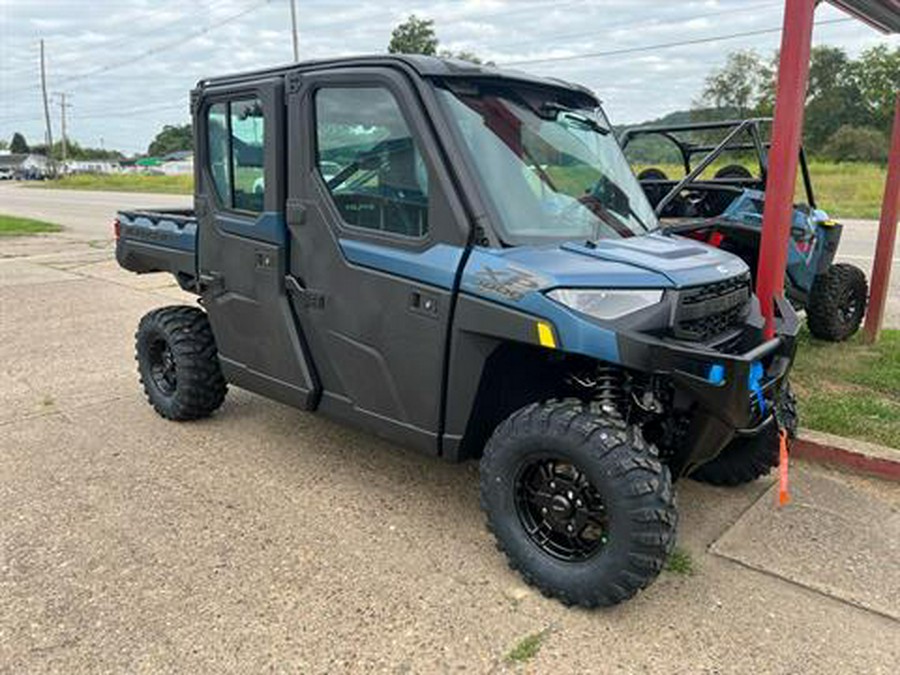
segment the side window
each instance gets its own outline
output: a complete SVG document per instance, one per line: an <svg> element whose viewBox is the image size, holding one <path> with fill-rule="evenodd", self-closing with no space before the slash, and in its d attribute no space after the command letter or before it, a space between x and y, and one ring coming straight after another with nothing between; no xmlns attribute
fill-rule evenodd
<svg viewBox="0 0 900 675"><path fill-rule="evenodd" d="M216 103L209 108L207 123L210 170L218 197L226 207L238 210L256 212L262 211L265 191L264 174L264 156L265 122L260 101L256 99L245 99L224 103Z"/></svg>
<svg viewBox="0 0 900 675"><path fill-rule="evenodd" d="M317 141L317 167L344 222L349 225L411 237L422 237L428 232L428 169L394 96L382 87L320 88L315 98Z"/></svg>
<svg viewBox="0 0 900 675"><path fill-rule="evenodd" d="M230 206L231 200L231 178L228 124L228 103L219 103L209 107L207 124L209 167L217 194L222 203Z"/></svg>
<svg viewBox="0 0 900 675"><path fill-rule="evenodd" d="M264 149L265 127L261 103L258 99L251 99L231 102L231 115L232 169L234 178L233 197L233 207L238 210L242 210L259 212L263 210L263 202L265 189L264 176Z"/></svg>

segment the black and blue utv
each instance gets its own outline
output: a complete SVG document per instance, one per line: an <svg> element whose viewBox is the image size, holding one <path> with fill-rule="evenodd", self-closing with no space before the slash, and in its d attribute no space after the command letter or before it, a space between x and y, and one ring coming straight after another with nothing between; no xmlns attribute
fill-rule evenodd
<svg viewBox="0 0 900 675"><path fill-rule="evenodd" d="M669 232L697 239L731 252L743 259L754 274L759 254L770 142L766 136L771 118L750 118L744 120L716 121L640 126L626 129L620 136L621 146L633 163L669 156L683 171L683 176L669 177L660 166L645 167L637 176L656 212ZM805 153L801 147L799 161L806 202L795 205L791 225L785 281L785 293L795 307L806 311L809 330L817 338L832 341L843 341L857 332L866 310L868 289L864 272L852 264L834 262L844 227L818 208Z"/></svg>
<svg viewBox="0 0 900 675"><path fill-rule="evenodd" d="M211 415L223 402L228 383L361 427L394 442L454 461L481 459L481 497L489 527L514 568L547 594L580 606L612 605L632 596L657 576L674 544L677 517L672 480L684 474L727 485L757 478L776 462L779 428L794 425L788 381L798 323L789 303L778 303L777 337L765 341L750 271L741 258L695 240L664 234L593 93L581 87L513 72L424 57L373 56L313 62L201 81L191 96L196 147L194 211L122 211L116 223L118 261L132 272L169 271L201 304L160 308L143 317L135 337L140 376L149 401L163 418L186 421Z"/></svg>

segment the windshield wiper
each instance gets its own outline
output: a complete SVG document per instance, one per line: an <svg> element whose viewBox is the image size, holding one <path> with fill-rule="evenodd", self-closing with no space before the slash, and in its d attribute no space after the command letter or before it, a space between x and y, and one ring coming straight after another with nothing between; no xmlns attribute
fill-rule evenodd
<svg viewBox="0 0 900 675"><path fill-rule="evenodd" d="M592 118L582 114L575 109L559 103L550 101L546 101L540 105L540 111L550 119L557 120L560 114L564 114L568 119L590 130L603 135L608 135L611 131Z"/></svg>

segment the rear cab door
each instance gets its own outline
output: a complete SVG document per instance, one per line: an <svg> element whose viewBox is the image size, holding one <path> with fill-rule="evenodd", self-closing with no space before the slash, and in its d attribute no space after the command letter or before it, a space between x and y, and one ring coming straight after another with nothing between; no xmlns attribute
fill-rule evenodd
<svg viewBox="0 0 900 675"><path fill-rule="evenodd" d="M336 417L348 419L381 435L428 452L439 452L447 339L456 286L468 238L467 222L416 83L397 68L361 66L288 75L288 124L290 131L288 154L288 227L290 235L289 273L295 281L294 301L323 387L321 410Z"/></svg>
<svg viewBox="0 0 900 675"><path fill-rule="evenodd" d="M193 99L195 126L195 207L198 220L198 267L203 301L215 334L221 364L227 381L301 408L310 409L316 405L317 381L284 285L287 266L287 238L284 217L284 147L285 129L283 79L277 76L257 80L197 89Z"/></svg>

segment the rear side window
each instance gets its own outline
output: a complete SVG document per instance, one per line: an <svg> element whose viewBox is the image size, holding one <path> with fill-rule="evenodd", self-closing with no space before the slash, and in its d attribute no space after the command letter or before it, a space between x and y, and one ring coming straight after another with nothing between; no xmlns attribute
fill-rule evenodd
<svg viewBox="0 0 900 675"><path fill-rule="evenodd" d="M209 108L207 120L209 168L218 197L222 204L228 208L243 211L262 212L265 190L264 171L265 123L261 102L254 98L214 104Z"/></svg>
<svg viewBox="0 0 900 675"><path fill-rule="evenodd" d="M381 87L321 88L315 98L317 141L317 167L344 222L349 225L407 237L419 238L425 235L428 229L429 181L427 166L395 98L388 90Z"/></svg>

